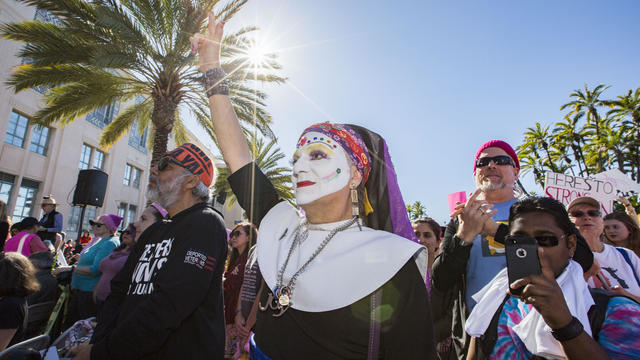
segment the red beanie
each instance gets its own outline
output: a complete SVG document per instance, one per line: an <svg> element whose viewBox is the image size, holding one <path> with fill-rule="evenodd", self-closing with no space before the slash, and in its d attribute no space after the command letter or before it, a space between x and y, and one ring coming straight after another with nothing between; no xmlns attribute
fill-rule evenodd
<svg viewBox="0 0 640 360"><path fill-rule="evenodd" d="M520 167L519 161L516 153L512 147L507 143L501 140L490 140L482 145L477 151L475 155L474 162L474 174L476 169L476 162L483 150L488 148L493 147L499 148L505 151L512 159L514 161L515 167L519 169Z"/></svg>

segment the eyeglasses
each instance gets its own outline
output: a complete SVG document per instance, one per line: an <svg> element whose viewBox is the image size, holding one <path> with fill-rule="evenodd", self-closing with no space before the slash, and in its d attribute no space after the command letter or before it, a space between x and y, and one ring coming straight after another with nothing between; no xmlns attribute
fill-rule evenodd
<svg viewBox="0 0 640 360"><path fill-rule="evenodd" d="M575 210L577 211L570 212L570 215L575 218L580 218L586 215L587 215L592 218L598 218L602 216L602 215L601 211L597 210L589 210L585 212L580 210Z"/></svg>
<svg viewBox="0 0 640 360"><path fill-rule="evenodd" d="M169 163L172 163L178 166L183 167L183 165L177 161L172 158L165 156L158 161L157 166L158 170L160 171L164 171L167 167Z"/></svg>
<svg viewBox="0 0 640 360"><path fill-rule="evenodd" d="M477 168L484 167L489 165L491 161L493 161L495 165L510 165L515 166L513 160L510 156L504 155L498 155L500 156L478 158L476 161L476 166Z"/></svg>
<svg viewBox="0 0 640 360"><path fill-rule="evenodd" d="M535 236L536 241L539 247L553 247L558 245L559 241L558 237L557 237L553 235L543 235L539 236ZM562 238L566 238L566 234L561 237Z"/></svg>

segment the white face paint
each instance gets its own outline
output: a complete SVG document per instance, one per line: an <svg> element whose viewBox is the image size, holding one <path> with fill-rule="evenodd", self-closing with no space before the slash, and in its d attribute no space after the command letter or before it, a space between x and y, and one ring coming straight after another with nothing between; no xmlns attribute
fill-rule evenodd
<svg viewBox="0 0 640 360"><path fill-rule="evenodd" d="M348 184L350 176L350 166L346 154L341 145L324 134L316 132L304 133L292 158L294 162L292 180L296 190L296 200L298 205L308 204L325 196L334 193L343 188Z"/></svg>

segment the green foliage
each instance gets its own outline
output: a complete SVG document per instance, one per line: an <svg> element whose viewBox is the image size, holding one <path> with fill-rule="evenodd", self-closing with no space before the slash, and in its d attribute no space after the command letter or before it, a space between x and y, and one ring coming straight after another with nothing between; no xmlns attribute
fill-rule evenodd
<svg viewBox="0 0 640 360"><path fill-rule="evenodd" d="M262 138L254 136L253 133L248 133L248 142L254 161L261 170L273 184L280 198L292 202L294 197L291 180L291 169L287 167L281 167L277 163L286 156L277 145L276 140L272 139L266 141ZM232 206L237 200L229 185L227 179L230 174L228 168L218 168L214 187L217 194L226 193L229 206ZM218 161L223 162L222 157L218 157Z"/></svg>
<svg viewBox="0 0 640 360"><path fill-rule="evenodd" d="M587 177L616 167L635 181L640 183L640 89L630 90L624 95L618 96L612 100L600 98L609 87L601 84L591 90L585 85L584 89L574 90L570 95L571 101L562 106L561 110L569 110L562 120L553 125L543 125L539 123L525 130L523 143L516 148L521 164L522 173L532 172L538 185L544 186L545 173L549 171L560 173L570 172L576 176Z"/></svg>
<svg viewBox="0 0 640 360"><path fill-rule="evenodd" d="M411 221L427 216L427 213L426 208L420 201L416 201L412 204L406 204L407 212Z"/></svg>
<svg viewBox="0 0 640 360"><path fill-rule="evenodd" d="M141 130L150 125L153 134L149 142L153 147L152 164L165 152L168 135L173 133L178 143L185 141L184 126L180 114L194 114L197 121L214 140L208 104L199 81L200 74L194 57L190 52L189 38L193 33L206 31L207 15L213 10L217 20L229 20L248 0L231 0L224 3L220 0L107 0L94 1L76 0L18 0L23 3L49 12L58 19L55 23L28 21L0 25L0 33L3 38L23 42L25 45L18 55L29 59L30 63L16 67L6 83L17 92L34 87L53 86L44 95L44 107L33 115L33 121L39 124L67 123L98 108L116 102L127 104L138 95L146 99L143 104L129 104L105 130L101 137L101 145L108 147L125 134L136 119ZM248 59L247 50L252 44L251 34L256 28L244 28L223 38L222 66L229 75L231 99L240 120L246 128L255 126L264 135L274 138L270 126L272 120L265 108L266 93L249 88L252 81L284 82L284 78L272 72L281 69L274 55L268 56L265 68L257 75Z"/></svg>

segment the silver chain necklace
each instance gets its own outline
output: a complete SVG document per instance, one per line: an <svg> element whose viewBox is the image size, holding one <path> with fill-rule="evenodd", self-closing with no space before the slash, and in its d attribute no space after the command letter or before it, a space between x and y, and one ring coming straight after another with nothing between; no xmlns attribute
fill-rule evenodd
<svg viewBox="0 0 640 360"><path fill-rule="evenodd" d="M347 222L331 230L330 232L306 262L296 271L287 284L283 287L283 275L295 247L299 245L308 237L309 231L306 219L296 228L294 238L284 263L280 269L278 275L278 281L275 290L269 294L267 301L267 305L263 306L260 304L260 310L264 311L268 308L280 311L272 315L279 318L289 307L292 304L291 299L297 277L305 271L307 267L319 254L333 238L337 233L348 228L358 221L359 217L355 217Z"/></svg>

